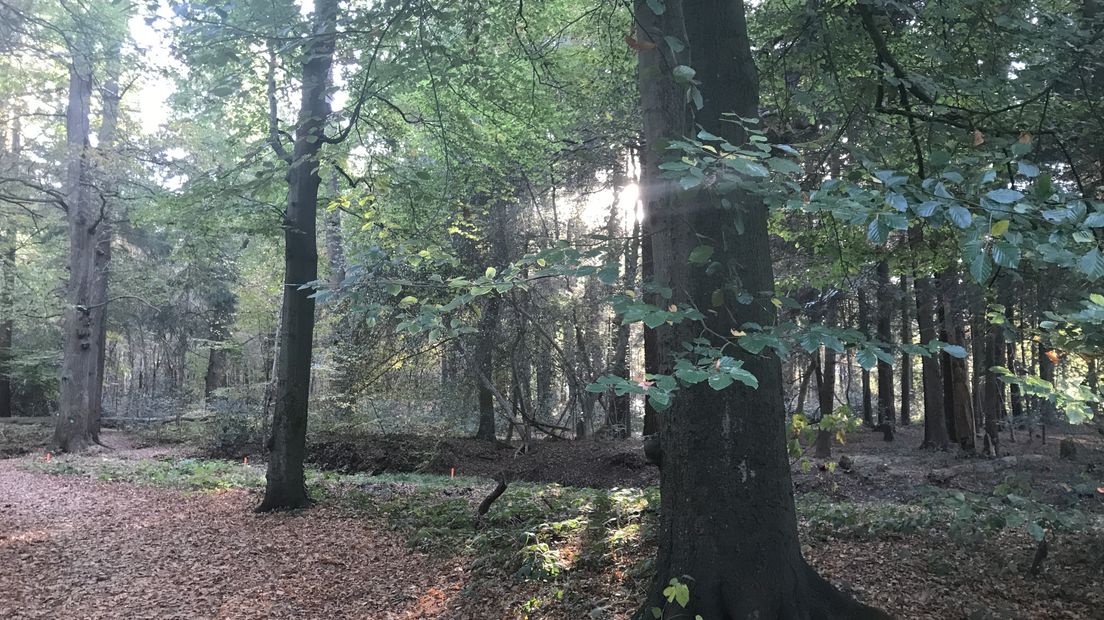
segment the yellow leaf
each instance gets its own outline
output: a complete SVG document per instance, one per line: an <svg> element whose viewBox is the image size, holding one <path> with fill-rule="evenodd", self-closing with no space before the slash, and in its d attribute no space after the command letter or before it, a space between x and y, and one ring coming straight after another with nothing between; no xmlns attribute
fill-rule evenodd
<svg viewBox="0 0 1104 620"><path fill-rule="evenodd" d="M668 307L668 311L673 313L678 311L678 309L677 305L673 304L672 304Z"/></svg>
<svg viewBox="0 0 1104 620"><path fill-rule="evenodd" d="M776 307L781 308L783 304L781 300L777 298L772 298L771 302L776 306Z"/></svg>
<svg viewBox="0 0 1104 620"><path fill-rule="evenodd" d="M1006 233L1009 229L1010 224L1010 220L1000 220L992 223L990 234L994 237L999 237Z"/></svg>
<svg viewBox="0 0 1104 620"><path fill-rule="evenodd" d="M735 328L731 328L730 333L735 337L741 337L746 335L746 332L739 330Z"/></svg>

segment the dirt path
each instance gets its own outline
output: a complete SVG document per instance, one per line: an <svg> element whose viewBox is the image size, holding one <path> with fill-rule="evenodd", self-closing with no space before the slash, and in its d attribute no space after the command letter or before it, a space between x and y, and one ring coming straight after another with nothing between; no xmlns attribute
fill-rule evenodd
<svg viewBox="0 0 1104 620"><path fill-rule="evenodd" d="M0 460L0 618L134 619L263 618L347 618L398 619L439 617L459 589L464 576L456 568L407 550L393 534L380 531L364 520L345 517L324 506L299 515L254 515L250 510L260 499L247 491L196 494L23 471L17 459Z"/></svg>

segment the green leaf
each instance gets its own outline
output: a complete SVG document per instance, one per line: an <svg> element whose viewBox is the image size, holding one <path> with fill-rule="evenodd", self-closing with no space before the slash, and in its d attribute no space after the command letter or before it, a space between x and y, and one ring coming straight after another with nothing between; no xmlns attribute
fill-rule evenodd
<svg viewBox="0 0 1104 620"><path fill-rule="evenodd" d="M885 244L888 239L889 231L889 227L879 215L873 219L868 226L867 231L867 236L868 240L875 244L880 245Z"/></svg>
<svg viewBox="0 0 1104 620"><path fill-rule="evenodd" d="M1078 263L1079 268L1092 282L1104 276L1104 257L1098 248L1095 248L1083 256Z"/></svg>
<svg viewBox="0 0 1104 620"><path fill-rule="evenodd" d="M1013 244L1006 242L998 242L993 245L991 252L994 262L1002 267L1013 269L1018 266L1020 259L1020 249Z"/></svg>
<svg viewBox="0 0 1104 620"><path fill-rule="evenodd" d="M709 376L708 381L708 385L715 390L722 390L727 387L733 382L733 378L728 373L714 373Z"/></svg>
<svg viewBox="0 0 1104 620"><path fill-rule="evenodd" d="M665 12L666 8L664 0L647 0L647 5L652 11L656 16L661 15Z"/></svg>
<svg viewBox="0 0 1104 620"><path fill-rule="evenodd" d="M676 82L687 84L691 82L696 74L696 72L693 68L686 65L678 65L673 69L672 74Z"/></svg>
<svg viewBox="0 0 1104 620"><path fill-rule="evenodd" d="M671 50L676 53L683 51L685 48L685 44L677 37L666 35L664 38ZM655 13L658 15L662 14L662 10ZM652 12L655 12L654 7Z"/></svg>
<svg viewBox="0 0 1104 620"><path fill-rule="evenodd" d="M414 304L418 302L418 298L411 296L406 296L399 301L399 305L402 307L407 307Z"/></svg>
<svg viewBox="0 0 1104 620"><path fill-rule="evenodd" d="M485 273L485 277L488 278L493 278L496 276L497 272L496 268L492 267L487 267Z"/></svg>
<svg viewBox="0 0 1104 620"><path fill-rule="evenodd" d="M877 364L877 358L873 351L867 348L865 348L858 351L856 355L856 360L864 370L868 371L874 368Z"/></svg>
<svg viewBox="0 0 1104 620"><path fill-rule="evenodd" d="M1024 195L1020 192L1012 189L1003 188L990 191L986 195L987 198L995 202L1002 204L1010 204L1018 201L1022 199Z"/></svg>
<svg viewBox="0 0 1104 620"><path fill-rule="evenodd" d="M954 224L960 228L966 228L970 226L972 222L972 214L965 208L958 205L953 205L948 208L947 213L948 217Z"/></svg>
<svg viewBox="0 0 1104 620"><path fill-rule="evenodd" d="M959 359L965 359L967 355L966 349L961 346L948 344L942 347L942 351L953 357Z"/></svg>
<svg viewBox="0 0 1104 620"><path fill-rule="evenodd" d="M988 256L985 252L979 252L977 256L970 262L970 274L976 282L983 284L987 283L993 272L993 268Z"/></svg>
<svg viewBox="0 0 1104 620"><path fill-rule="evenodd" d="M1018 164L1018 172L1019 174L1029 178L1033 178L1039 175L1040 171L1038 166L1029 162L1019 161Z"/></svg>
<svg viewBox="0 0 1104 620"><path fill-rule="evenodd" d="M1033 521L1027 525L1027 533L1036 541L1042 541L1045 535L1045 529L1037 522Z"/></svg>
<svg viewBox="0 0 1104 620"><path fill-rule="evenodd" d="M702 183L702 179L703 178L691 175L687 175L679 178L679 185L684 190L689 190L698 186Z"/></svg>
<svg viewBox="0 0 1104 620"><path fill-rule="evenodd" d="M714 247L707 245L699 245L692 250L689 256L689 261L694 264L703 264L707 262L714 253Z"/></svg>
<svg viewBox="0 0 1104 620"><path fill-rule="evenodd" d="M1093 213L1088 215L1084 222L1084 226L1088 228L1097 228L1104 227L1104 213Z"/></svg>

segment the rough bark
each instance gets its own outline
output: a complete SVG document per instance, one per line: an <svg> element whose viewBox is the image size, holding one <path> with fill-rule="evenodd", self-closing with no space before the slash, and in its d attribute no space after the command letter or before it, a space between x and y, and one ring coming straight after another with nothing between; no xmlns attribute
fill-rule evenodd
<svg viewBox="0 0 1104 620"><path fill-rule="evenodd" d="M655 575L638 619L652 618L656 608L662 618L692 618L696 615L712 620L794 618L856 618L869 611L830 586L805 563L800 550L785 437L781 365L775 354L741 355L747 369L759 379L758 390L735 384L719 392L702 383L682 389L664 414L659 436L662 450L660 527ZM693 121L736 144L744 141L738 124L722 122L723 111L746 117L758 116L757 78L747 35L743 3L718 0L689 1L667 0L663 14L656 16L645 0L636 2L637 39L656 42L656 49L640 51L638 77L644 116L645 142L652 152L642 176L655 219L652 238L655 281L674 286L673 304L709 307L718 276L686 261L690 251L705 241L714 247L713 259L731 268L731 277L751 292L774 290L766 207L760 200L736 196L745 229L738 233L731 213L709 192L683 193L657 173L655 158L664 140L693 133ZM705 324L718 334L751 320L769 326L776 318L769 296L745 305L726 298L724 311L706 317ZM682 343L701 334L701 325L664 325L657 329L660 369L670 371ZM685 87L671 78L672 64L694 66L705 102L696 119L689 118ZM662 594L672 577L688 584L691 598L685 608ZM666 35L689 43L682 51L671 50Z"/></svg>
<svg viewBox="0 0 1104 620"><path fill-rule="evenodd" d="M823 363L818 357L816 370L818 403L821 417L832 414L834 410L836 375L838 354L830 348L823 347ZM826 459L831 457L833 433L825 430L818 430L814 446L814 457ZM824 326L835 326L836 307L838 296L833 296L828 300L824 319Z"/></svg>
<svg viewBox="0 0 1104 620"><path fill-rule="evenodd" d="M873 414L870 373L865 367L861 369L861 387L862 391L861 412L863 421L866 426L871 427L875 426ZM865 337L870 338L870 313L869 304L865 291L861 289L858 292L858 317L859 329Z"/></svg>
<svg viewBox="0 0 1104 620"><path fill-rule="evenodd" d="M942 393L942 383L938 358L934 355L922 357L922 379L924 418L924 438L920 448L930 448L945 450L949 445L949 438L946 427ZM915 277L914 284L917 307L917 317L918 331L921 344L926 344L938 338L935 320L935 302L936 298L931 277ZM909 228L910 247L915 250L922 242L922 234L918 228Z"/></svg>
<svg viewBox="0 0 1104 620"><path fill-rule="evenodd" d="M975 425L973 405L970 394L970 380L965 359L954 357L946 353L941 353L943 377L945 412L948 418L948 431L950 440L956 442L966 451L974 450ZM957 277L954 273L947 272L939 276L942 303L940 309L940 317L942 321L942 340L951 344L965 347L965 334L964 319L958 298L953 292L953 284Z"/></svg>
<svg viewBox="0 0 1104 620"><path fill-rule="evenodd" d="M72 63L69 69L69 88L66 115L66 177L65 181L66 215L69 240L68 270L70 275L66 286L63 331L64 339L59 398L59 410L53 440L59 450L67 452L79 452L95 441L95 432L101 404L94 396L100 392L94 388L99 372L100 353L97 349L99 341L94 329L105 310L105 300L94 296L100 288L97 281L105 275L97 272L98 228L104 217L92 202L89 159L90 135L89 115L92 92L92 69L90 60L81 50L74 50Z"/></svg>
<svg viewBox="0 0 1104 620"><path fill-rule="evenodd" d="M901 376L901 392L900 423L905 426L911 424L911 408L913 373L912 358L906 353L902 353ZM912 296L907 277L902 275L900 280L901 322L901 328L900 335L902 344L913 344L912 327L912 322L909 309L912 302Z"/></svg>
<svg viewBox="0 0 1104 620"><path fill-rule="evenodd" d="M654 279L654 266L652 246L652 207L647 199L647 191L642 189L642 212L640 248L641 256L641 278L644 285L652 283ZM643 337L644 370L646 375L658 373L658 340L654 329L643 326ZM659 431L662 414L645 398L643 425L642 433L646 436L656 435ZM658 165L658 154L646 149L641 156L642 167ZM645 292L642 297L646 303L656 304L655 294Z"/></svg>
<svg viewBox="0 0 1104 620"><path fill-rule="evenodd" d="M878 340L887 344L892 344L893 340L892 327L892 318L895 311L896 293L891 285L888 262L884 259L878 263L876 271L878 288L877 317L877 332ZM879 360L877 366L878 399L877 403L878 411L877 417L880 424L895 424L894 381L892 364Z"/></svg>
<svg viewBox="0 0 1104 620"><path fill-rule="evenodd" d="M316 225L319 185L318 160L326 121L330 113L327 94L336 38L337 0L316 0L312 35L305 44L302 72L301 101L288 173L288 205L284 223L285 269L277 363L275 396L265 497L257 511L292 509L303 507L310 503L304 479L304 461L315 315L315 303L307 283L317 280L318 264Z"/></svg>
<svg viewBox="0 0 1104 620"><path fill-rule="evenodd" d="M474 362L481 374L493 381L494 355L501 303L500 297L489 297L483 307L478 327L478 342L475 349L475 358ZM492 440L496 439L494 396L489 386L481 381L477 387L479 412L478 427L475 435L476 439Z"/></svg>

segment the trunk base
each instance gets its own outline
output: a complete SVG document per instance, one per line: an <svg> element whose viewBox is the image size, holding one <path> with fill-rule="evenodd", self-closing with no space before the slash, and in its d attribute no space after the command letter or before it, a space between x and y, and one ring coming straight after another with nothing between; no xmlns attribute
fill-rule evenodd
<svg viewBox="0 0 1104 620"><path fill-rule="evenodd" d="M664 592L670 582L658 575L652 584L648 602L633 616L633 620L646 620L702 617L711 620L743 620L747 618L762 620L891 620L893 616L875 608L860 603L847 594L837 589L801 559L800 566L787 577L779 575L780 588L772 592L751 589L737 578L739 566L733 566L731 571L722 571L713 577L707 586L695 585L705 582L684 582L689 586L690 596L688 604L684 607L676 600L669 602Z"/></svg>

